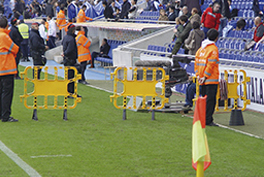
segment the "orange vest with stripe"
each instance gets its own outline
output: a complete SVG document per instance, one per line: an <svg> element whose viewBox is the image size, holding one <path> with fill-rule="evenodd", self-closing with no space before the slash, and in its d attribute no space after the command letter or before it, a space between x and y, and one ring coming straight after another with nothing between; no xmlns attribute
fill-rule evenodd
<svg viewBox="0 0 264 177"><path fill-rule="evenodd" d="M65 15L63 11L61 9L57 15L57 17L56 22L59 29L60 30L66 26L67 25Z"/></svg>
<svg viewBox="0 0 264 177"><path fill-rule="evenodd" d="M91 43L91 41L86 37L85 36L85 32L83 31L79 31L77 36L76 37L76 41L78 52L78 60L79 62L83 62L89 60L91 60L91 56L89 48Z"/></svg>
<svg viewBox="0 0 264 177"><path fill-rule="evenodd" d="M86 17L85 13L82 8L81 10L80 8L80 10L77 16L77 23L82 23L87 21L85 20L92 20L92 18Z"/></svg>
<svg viewBox="0 0 264 177"><path fill-rule="evenodd" d="M0 29L0 76L10 75L17 74L17 70L15 58L19 48L12 40L9 36L9 30L1 28Z"/></svg>
<svg viewBox="0 0 264 177"><path fill-rule="evenodd" d="M198 76L201 78L205 76L206 78L206 79L204 83L205 85L212 84L218 84L219 82L219 55L217 46L213 43L208 45L204 48L201 47L196 53L195 60L195 66L194 70L197 77Z"/></svg>

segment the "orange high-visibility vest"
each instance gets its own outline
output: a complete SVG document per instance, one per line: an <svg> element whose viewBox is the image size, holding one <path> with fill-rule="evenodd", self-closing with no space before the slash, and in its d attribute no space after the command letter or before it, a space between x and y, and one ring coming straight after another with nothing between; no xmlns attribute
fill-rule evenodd
<svg viewBox="0 0 264 177"><path fill-rule="evenodd" d="M61 9L57 15L57 17L56 22L59 29L60 30L66 26L67 24L64 12L63 12Z"/></svg>
<svg viewBox="0 0 264 177"><path fill-rule="evenodd" d="M0 29L0 76L8 75L17 74L17 70L15 58L19 48L12 40L9 36L9 30L1 28Z"/></svg>
<svg viewBox="0 0 264 177"><path fill-rule="evenodd" d="M91 43L91 41L86 37L85 36L85 32L83 31L79 31L77 36L76 37L76 41L78 52L78 61L81 62L82 62L86 61L91 60L91 56L89 48Z"/></svg>
<svg viewBox="0 0 264 177"><path fill-rule="evenodd" d="M67 34L68 28L68 26L71 24L73 24L73 22L68 22L65 28L64 29Z"/></svg>
<svg viewBox="0 0 264 177"><path fill-rule="evenodd" d="M45 28L45 32L47 32L49 27L49 23L47 22L46 21L44 25L46 29ZM47 38L46 41L48 41L49 37L47 34Z"/></svg>
<svg viewBox="0 0 264 177"><path fill-rule="evenodd" d="M219 55L217 46L213 43L208 45L204 48L201 47L196 53L195 60L195 66L194 68L196 76L198 76L201 78L205 76L206 78L205 82L204 83L205 85L212 84L218 84L219 82Z"/></svg>
<svg viewBox="0 0 264 177"><path fill-rule="evenodd" d="M77 16L77 23L82 23L87 21L85 20L92 20L92 18L86 17L85 13L82 8L81 10L80 8L80 10Z"/></svg>

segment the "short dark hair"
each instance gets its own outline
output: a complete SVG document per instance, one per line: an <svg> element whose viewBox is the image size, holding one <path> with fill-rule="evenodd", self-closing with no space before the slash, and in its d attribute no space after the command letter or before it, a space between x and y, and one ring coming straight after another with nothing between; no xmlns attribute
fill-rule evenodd
<svg viewBox="0 0 264 177"><path fill-rule="evenodd" d="M107 5L107 2L105 1L102 2L103 5Z"/></svg>
<svg viewBox="0 0 264 177"><path fill-rule="evenodd" d="M76 29L76 30L80 31L81 30L81 26L77 26Z"/></svg>
<svg viewBox="0 0 264 177"><path fill-rule="evenodd" d="M179 19L184 22L187 22L188 21L188 17L185 15L181 15Z"/></svg>
<svg viewBox="0 0 264 177"><path fill-rule="evenodd" d="M3 16L1 16L0 19L0 28L6 28L8 24L8 23L7 19Z"/></svg>
<svg viewBox="0 0 264 177"><path fill-rule="evenodd" d="M192 25L193 29L198 29L200 26L199 22L195 21L194 21Z"/></svg>
<svg viewBox="0 0 264 177"><path fill-rule="evenodd" d="M137 0L134 0L135 4L137 4Z"/></svg>
<svg viewBox="0 0 264 177"><path fill-rule="evenodd" d="M236 26L238 29L242 29L246 26L246 22L245 19L241 18L243 19L239 19L236 24Z"/></svg>
<svg viewBox="0 0 264 177"><path fill-rule="evenodd" d="M168 8L172 8L170 9L175 10L175 6L172 5Z"/></svg>
<svg viewBox="0 0 264 177"><path fill-rule="evenodd" d="M62 5L61 4L60 10L64 10L64 6Z"/></svg>
<svg viewBox="0 0 264 177"><path fill-rule="evenodd" d="M87 8L87 6L85 5L83 5L82 8Z"/></svg>
<svg viewBox="0 0 264 177"><path fill-rule="evenodd" d="M46 22L46 18L41 19L45 22Z"/></svg>
<svg viewBox="0 0 264 177"><path fill-rule="evenodd" d="M214 41L216 40L214 39L218 39L217 38L219 34L219 33L216 29L212 28L207 32L207 36L209 40Z"/></svg>
<svg viewBox="0 0 264 177"><path fill-rule="evenodd" d="M75 27L72 27L68 29L69 34L70 33L74 33L73 32L75 29Z"/></svg>
<svg viewBox="0 0 264 177"><path fill-rule="evenodd" d="M107 39L106 38L102 39L107 43Z"/></svg>
<svg viewBox="0 0 264 177"><path fill-rule="evenodd" d="M52 16L51 15L47 16L51 19L52 19Z"/></svg>

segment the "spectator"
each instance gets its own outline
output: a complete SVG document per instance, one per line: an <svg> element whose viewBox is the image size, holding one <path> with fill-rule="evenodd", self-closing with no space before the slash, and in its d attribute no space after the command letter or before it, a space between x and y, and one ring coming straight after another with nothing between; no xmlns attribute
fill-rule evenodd
<svg viewBox="0 0 264 177"><path fill-rule="evenodd" d="M100 47L100 52L93 52L92 55L92 63L90 67L90 68L94 68L94 59L97 57L102 57L109 58L108 54L110 49L110 47L108 43L107 44L107 40L105 37L102 41L102 43Z"/></svg>
<svg viewBox="0 0 264 177"><path fill-rule="evenodd" d="M255 17L259 16L262 17L263 17L263 12L260 10L259 5L259 0L255 0L253 1L253 5L252 9L254 12Z"/></svg>
<svg viewBox="0 0 264 177"><path fill-rule="evenodd" d="M45 26L46 19L44 18L43 18L39 27L39 33L42 39L44 39L44 42L47 41L47 33L48 31Z"/></svg>
<svg viewBox="0 0 264 177"><path fill-rule="evenodd" d="M207 34L208 38L202 42L202 46L201 47L197 52L195 58L195 72L201 89L200 90L201 95L203 96L207 95L206 102L206 125L213 126L217 126L213 121L213 117L212 117L215 109L216 101L217 87L218 89L219 80L218 82L219 76L219 55L217 46L214 44L217 42L219 34L217 30L215 29L210 29Z"/></svg>
<svg viewBox="0 0 264 177"><path fill-rule="evenodd" d="M23 14L23 12L25 8L25 3L22 3L21 0L16 0L15 3L15 9L19 14Z"/></svg>
<svg viewBox="0 0 264 177"><path fill-rule="evenodd" d="M157 11L156 7L155 9L154 2L151 0L146 0L147 6L144 10L145 11Z"/></svg>
<svg viewBox="0 0 264 177"><path fill-rule="evenodd" d="M65 35L62 41L63 48L63 52L62 57L63 55L64 61L63 59L64 66L75 66L76 64L76 60L78 57L78 53L77 46L75 38L76 37L75 32L75 25L72 24L68 26L68 31L66 37ZM68 85L68 91L70 94L74 94L74 82L70 82ZM68 78L69 80L73 78L74 78L74 70L70 69L68 71ZM80 95L76 95L77 97L81 97ZM71 95L69 98L73 98Z"/></svg>
<svg viewBox="0 0 264 177"><path fill-rule="evenodd" d="M246 23L245 19L241 18L243 19L239 19L236 24L236 29L234 30L241 31L239 30L244 30L245 25L246 27Z"/></svg>
<svg viewBox="0 0 264 177"><path fill-rule="evenodd" d="M193 83L193 77L191 76L189 76L189 81L188 85L186 89L186 96L185 101L186 103L184 104L183 111L187 111L191 110L191 109L193 105L193 100L195 96L196 92L196 83Z"/></svg>
<svg viewBox="0 0 264 177"><path fill-rule="evenodd" d="M48 38L48 42L47 42L49 49L51 49L55 47L56 47L55 41L56 39L56 25L54 21L51 16L49 16L47 17L48 25L48 33L47 31Z"/></svg>
<svg viewBox="0 0 264 177"><path fill-rule="evenodd" d="M217 30L218 30L220 22L221 14L219 13L220 5L218 2L215 2L212 7L208 7L204 12L202 15L202 19L201 21L204 33L205 33L205 38L207 37L206 35L208 30L212 28L216 29Z"/></svg>
<svg viewBox="0 0 264 177"><path fill-rule="evenodd" d="M160 9L160 15L158 21L169 21L169 20L164 9Z"/></svg>
<svg viewBox="0 0 264 177"><path fill-rule="evenodd" d="M169 21L175 21L175 19L177 16L176 12L175 11L175 7L174 6L170 6L169 8L169 12L168 17Z"/></svg>
<svg viewBox="0 0 264 177"><path fill-rule="evenodd" d="M227 24L227 22L231 20L231 14L229 9L229 5L227 1L228 0L218 0L218 1L220 5L220 13L221 13L223 18L221 18L219 28L219 36L222 36L223 30L224 26L225 28Z"/></svg>
<svg viewBox="0 0 264 177"><path fill-rule="evenodd" d="M120 9L116 7L115 9L116 13L115 21L119 21L120 17Z"/></svg>
<svg viewBox="0 0 264 177"><path fill-rule="evenodd" d="M177 34L176 34L177 39L173 48L172 53L170 56L171 57L172 55L176 55L179 50L184 42L187 38L189 34L192 29L192 25L191 24L188 20L188 17L186 15L182 15L180 18L180 23L181 23L183 27L183 31L181 33Z"/></svg>
<svg viewBox="0 0 264 177"><path fill-rule="evenodd" d="M138 8L136 4L137 2L137 0L131 0L131 4L132 4L129 10L129 14L128 15L129 19L134 19L136 16L137 10Z"/></svg>
<svg viewBox="0 0 264 177"><path fill-rule="evenodd" d="M123 19L128 19L128 12L131 6L131 4L127 1L129 0L123 0L123 2L121 10L120 18Z"/></svg>
<svg viewBox="0 0 264 177"><path fill-rule="evenodd" d="M200 6L204 4L204 0L185 0L185 4L183 5L187 6L188 9L191 9L196 8L198 12L199 15L203 14L202 13Z"/></svg>
<svg viewBox="0 0 264 177"><path fill-rule="evenodd" d="M11 30L9 34L10 37L13 41L19 48L19 52L18 50L15 60L16 60L16 66L18 67L19 62L21 57L21 50L20 45L23 40L23 38L20 33L17 26L18 24L18 20L16 18L12 18L11 21ZM15 79L21 79L19 75L19 71L17 69L17 76L16 74Z"/></svg>
<svg viewBox="0 0 264 177"><path fill-rule="evenodd" d="M59 39L61 39L61 32L62 28L66 27L67 24L65 14L64 7L61 7L59 13L57 15L56 23L59 29Z"/></svg>
<svg viewBox="0 0 264 177"><path fill-rule="evenodd" d="M174 31L173 29L174 34L172 40L173 41L176 39L179 34L183 31L183 27L180 23L179 19L181 18L177 17L175 20L176 25Z"/></svg>
<svg viewBox="0 0 264 177"><path fill-rule="evenodd" d="M186 6L185 5L179 13L179 16L185 15L189 18L191 15L188 10L188 7Z"/></svg>
<svg viewBox="0 0 264 177"><path fill-rule="evenodd" d="M254 21L254 22L256 26L256 30L255 28L253 40L257 43L261 40L261 41L264 41L260 39L262 39L262 38L264 34L264 27L260 17L256 17Z"/></svg>
<svg viewBox="0 0 264 177"><path fill-rule="evenodd" d="M29 33L29 29L28 25L24 23L24 20L20 20L20 24L18 25L18 29L20 33L23 38L23 41L22 41L20 46L22 54L23 54L23 56L21 60L22 61L31 61L28 58L28 43Z"/></svg>
<svg viewBox="0 0 264 177"><path fill-rule="evenodd" d="M36 66L44 66L45 64L44 60L43 62L43 56L46 49L47 51L48 47L49 46L45 46L44 41L41 37L39 33L39 27L38 23L32 23L31 28L31 29L29 37L29 46L31 54L33 61L33 65ZM35 78L35 72L33 68L33 78L37 79L41 79L40 78L41 69L38 69L37 74L37 78Z"/></svg>
<svg viewBox="0 0 264 177"><path fill-rule="evenodd" d="M0 67L0 86L1 84L0 91L0 116L2 120L2 122L17 122L18 120L10 116L11 114L11 109L13 97L14 83L14 76L17 72L17 70L15 62L15 57L19 49L19 47L15 44L14 43L8 35L8 23L7 19L3 16L1 16L0 19L0 43L2 55L1 53L0 57L1 63L5 63L5 65L1 64Z"/></svg>
<svg viewBox="0 0 264 177"><path fill-rule="evenodd" d="M46 16L51 16L53 19L54 15L53 4L52 6L51 1L52 0L48 0L47 5L45 11L46 9Z"/></svg>
<svg viewBox="0 0 264 177"><path fill-rule="evenodd" d="M191 55L195 55L197 51L200 47L202 42L204 39L204 33L201 29L200 31L200 26L199 22L195 21L194 21L192 25L193 29L190 33L188 37L185 41L185 46L191 46L189 49L188 47L189 53L187 54Z"/></svg>
<svg viewBox="0 0 264 177"><path fill-rule="evenodd" d="M84 27L78 26L76 28L77 35L75 39L76 39L76 41L78 52L78 60L80 64L81 68L81 73L82 77L80 81L79 79L79 83L85 84L86 85L90 83L86 82L85 76L84 74L86 69L87 61L89 61L90 63L91 57L90 51L89 49L91 42L85 35L85 32Z"/></svg>
<svg viewBox="0 0 264 177"><path fill-rule="evenodd" d="M104 15L105 19L113 19L115 14L115 8L114 10L115 6L115 1L114 0L110 3L112 4L107 5L107 2L103 2L104 7L105 5Z"/></svg>
<svg viewBox="0 0 264 177"><path fill-rule="evenodd" d="M195 8L193 8L191 12L191 17L189 19L192 25L194 21L198 22L200 24L201 23L201 19L199 13L198 15L198 10Z"/></svg>

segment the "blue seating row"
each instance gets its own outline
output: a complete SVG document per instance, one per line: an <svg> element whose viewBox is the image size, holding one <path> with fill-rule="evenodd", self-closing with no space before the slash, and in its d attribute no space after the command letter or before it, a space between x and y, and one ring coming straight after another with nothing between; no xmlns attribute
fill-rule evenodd
<svg viewBox="0 0 264 177"><path fill-rule="evenodd" d="M148 45L148 48L146 49L150 50L164 52L166 52L166 47L162 46Z"/></svg>
<svg viewBox="0 0 264 177"><path fill-rule="evenodd" d="M227 35L227 37L238 38L249 39L253 39L254 32L252 31L243 31L231 30Z"/></svg>
<svg viewBox="0 0 264 177"><path fill-rule="evenodd" d="M155 16L153 17L158 16L159 16L159 11L141 11L143 12L139 15L142 16Z"/></svg>
<svg viewBox="0 0 264 177"><path fill-rule="evenodd" d="M244 61L257 62L255 63L261 62L259 63L264 63L264 56L263 52L253 51L247 51L235 50L223 49L219 49L219 58L229 59L231 60Z"/></svg>
<svg viewBox="0 0 264 177"><path fill-rule="evenodd" d="M230 49L243 50L244 50L245 45L245 41L244 43L243 39L239 38L221 38L217 41L216 45L220 48Z"/></svg>
<svg viewBox="0 0 264 177"><path fill-rule="evenodd" d="M112 50L118 47L118 46L123 44L127 42L125 41L109 40L108 41L109 46L110 44L110 49L108 53L109 58L102 57L98 57L94 59L98 61L99 61L103 63L113 64L112 55Z"/></svg>
<svg viewBox="0 0 264 177"><path fill-rule="evenodd" d="M234 1L236 2L232 2L232 7L240 10L251 10L252 8L253 2L251 1L242 1L244 2L238 1Z"/></svg>
<svg viewBox="0 0 264 177"><path fill-rule="evenodd" d="M241 17L254 17L254 11L252 10L241 10L241 8L238 12L238 16Z"/></svg>

